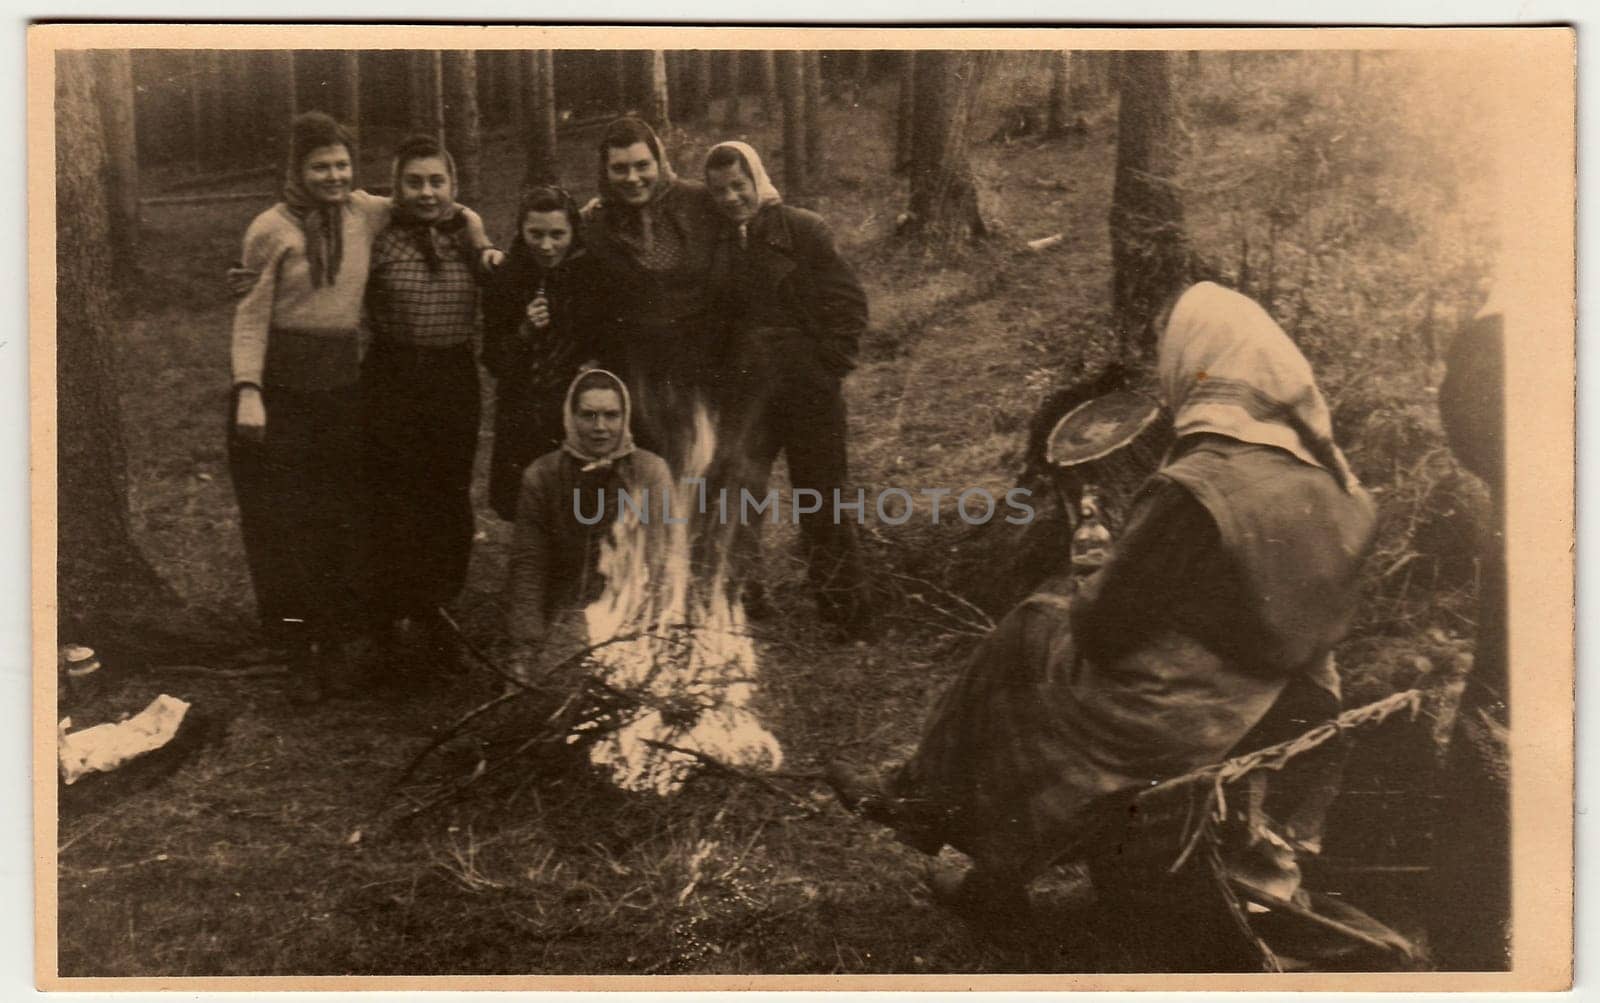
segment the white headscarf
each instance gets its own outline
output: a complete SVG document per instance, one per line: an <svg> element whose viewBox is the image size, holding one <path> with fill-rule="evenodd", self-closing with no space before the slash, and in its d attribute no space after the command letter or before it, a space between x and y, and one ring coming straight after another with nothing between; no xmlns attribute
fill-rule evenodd
<svg viewBox="0 0 1600 1003"><path fill-rule="evenodd" d="M708 153L707 160L719 149L728 148L738 153L753 182L758 196L760 208L780 203L782 199L781 195L770 178L760 156L754 148L742 141L726 141L715 144Z"/></svg>
<svg viewBox="0 0 1600 1003"><path fill-rule="evenodd" d="M633 452L635 448L631 433L631 398L625 382L609 370L595 368L580 371L570 383L565 398L562 411L565 439L561 448L581 462L583 472L608 468L617 460ZM585 379L595 375L607 377L620 397L622 413L621 428L616 446L606 456L594 456L584 450L573 413L578 385Z"/></svg>
<svg viewBox="0 0 1600 1003"><path fill-rule="evenodd" d="M1164 401L1173 414L1176 435L1212 432L1245 442L1280 448L1306 463L1327 470L1349 492L1359 485L1342 453L1333 442L1330 410L1316 385L1310 365L1296 345L1260 305L1243 295L1207 281L1190 286L1177 300L1158 342L1157 373Z"/></svg>

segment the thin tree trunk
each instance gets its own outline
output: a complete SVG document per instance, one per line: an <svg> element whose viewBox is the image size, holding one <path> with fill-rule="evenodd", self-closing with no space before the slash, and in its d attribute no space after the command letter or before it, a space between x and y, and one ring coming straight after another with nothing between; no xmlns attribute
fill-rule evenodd
<svg viewBox="0 0 1600 1003"><path fill-rule="evenodd" d="M804 51L805 93L804 120L805 130L806 171L807 177L813 184L821 177L824 146L820 121L822 106L821 52L814 50Z"/></svg>
<svg viewBox="0 0 1600 1003"><path fill-rule="evenodd" d="M512 141L520 146L525 146L528 140L528 124L530 120L530 101L532 97L532 53L528 50L512 50L504 54L503 64L505 103L505 122Z"/></svg>
<svg viewBox="0 0 1600 1003"><path fill-rule="evenodd" d="M658 133L664 136L671 128L669 96L669 85L665 52L661 50L650 50L646 53L649 69L649 85L648 120Z"/></svg>
<svg viewBox="0 0 1600 1003"><path fill-rule="evenodd" d="M912 162L910 166L911 195L906 233L934 243L950 243L962 237L981 237L987 234L967 153L970 116L987 62L985 53L937 50L919 51L915 61L915 115Z"/></svg>
<svg viewBox="0 0 1600 1003"><path fill-rule="evenodd" d="M1057 50L1050 53L1050 82L1046 134L1056 138L1067 133L1070 125L1070 85L1072 72L1071 53L1065 50Z"/></svg>
<svg viewBox="0 0 1600 1003"><path fill-rule="evenodd" d="M131 51L122 50L91 50L95 94L108 153L106 180L109 216L108 234L115 275L122 280L132 278L137 271L139 219L139 182L134 101L135 95Z"/></svg>
<svg viewBox="0 0 1600 1003"><path fill-rule="evenodd" d="M527 141L527 163L524 182L529 185L553 184L558 181L556 124L557 120L554 78L554 53L550 50L535 50L527 54L531 87L529 98L529 119L526 127Z"/></svg>
<svg viewBox="0 0 1600 1003"><path fill-rule="evenodd" d="M266 53L266 79L262 88L264 103L263 113L267 126L265 130L273 163L287 160L292 122L298 111L295 56L293 50L273 50Z"/></svg>
<svg viewBox="0 0 1600 1003"><path fill-rule="evenodd" d="M781 113L782 102L779 96L779 75L777 54L772 50L762 50L757 53L761 92L761 104L765 120L770 123L777 120Z"/></svg>
<svg viewBox="0 0 1600 1003"><path fill-rule="evenodd" d="M780 88L783 110L783 156L785 187L792 195L804 195L807 189L805 137L805 124L804 53L799 51L785 51L779 55Z"/></svg>
<svg viewBox="0 0 1600 1003"><path fill-rule="evenodd" d="M481 127L478 99L476 55L473 51L451 51L443 55L445 94L445 145L454 158L457 170L457 197L460 202L470 205L478 199L481 162Z"/></svg>
<svg viewBox="0 0 1600 1003"><path fill-rule="evenodd" d="M727 53L727 75L726 86L727 98L723 116L725 127L734 128L741 126L741 96L742 78L741 69L742 53L736 50Z"/></svg>
<svg viewBox="0 0 1600 1003"><path fill-rule="evenodd" d="M616 110L621 114L637 110L633 85L629 65L631 53L625 50L618 50L615 55L612 68Z"/></svg>
<svg viewBox="0 0 1600 1003"><path fill-rule="evenodd" d="M1116 172L1110 216L1113 276L1112 302L1114 327L1119 331L1128 357L1149 361L1156 343L1151 324L1166 299L1187 280L1190 260L1181 199L1176 183L1175 119L1168 54L1160 51L1127 52L1122 57Z"/></svg>
<svg viewBox="0 0 1600 1003"><path fill-rule="evenodd" d="M693 70L694 88L696 92L696 105L697 117L706 117L709 113L713 90L712 61L711 52L707 50L696 50L692 53L693 59Z"/></svg>
<svg viewBox="0 0 1600 1003"><path fill-rule="evenodd" d="M227 140L228 130L224 111L225 89L222 50L202 50L197 52L195 83L196 103L197 162L205 170L219 170L226 167L230 144Z"/></svg>
<svg viewBox="0 0 1600 1003"><path fill-rule="evenodd" d="M54 344L56 367L57 600L60 641L89 641L100 647L102 629L110 642L129 640L106 628L132 612L175 601L132 540L126 457L111 341L114 315L110 287L103 279L112 268L112 247L105 237L113 222L105 181L111 164L94 91L99 68L86 51L63 51L57 54L56 113L56 196L57 296Z"/></svg>
<svg viewBox="0 0 1600 1003"><path fill-rule="evenodd" d="M361 121L361 73L359 52L347 50L338 54L338 84L339 104L337 117L348 129L359 145Z"/></svg>
<svg viewBox="0 0 1600 1003"><path fill-rule="evenodd" d="M413 131L435 135L444 143L444 78L442 52L432 50L420 50L412 53L412 91L409 103L411 110L411 126Z"/></svg>
<svg viewBox="0 0 1600 1003"><path fill-rule="evenodd" d="M908 171L912 160L915 134L916 86L916 51L908 50L900 54L898 105L896 124L896 139L893 172L899 174Z"/></svg>

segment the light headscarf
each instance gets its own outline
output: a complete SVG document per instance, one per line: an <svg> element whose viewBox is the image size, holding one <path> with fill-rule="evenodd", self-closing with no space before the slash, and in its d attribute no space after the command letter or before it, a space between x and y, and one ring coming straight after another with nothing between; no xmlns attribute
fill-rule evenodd
<svg viewBox="0 0 1600 1003"><path fill-rule="evenodd" d="M726 148L735 151L740 158L747 173L750 177L758 194L760 208L781 203L782 196L770 178L761 158L755 149L742 141L724 141L713 146L707 156L707 164L718 150Z"/></svg>
<svg viewBox="0 0 1600 1003"><path fill-rule="evenodd" d="M618 460L635 450L631 432L631 399L625 382L610 371L596 368L580 371L570 383L565 396L562 413L565 438L561 448L580 462L584 472L607 469ZM620 397L622 409L621 428L616 446L605 456L595 456L584 449L573 413L579 383L596 375L608 378Z"/></svg>
<svg viewBox="0 0 1600 1003"><path fill-rule="evenodd" d="M1327 470L1348 493L1359 485L1343 454L1333 442L1330 410L1316 384L1310 365L1296 345L1260 305L1243 295L1207 281L1193 285L1177 299L1158 342L1157 373L1164 402L1172 413L1177 436L1210 431L1244 442L1276 447L1306 463Z"/></svg>

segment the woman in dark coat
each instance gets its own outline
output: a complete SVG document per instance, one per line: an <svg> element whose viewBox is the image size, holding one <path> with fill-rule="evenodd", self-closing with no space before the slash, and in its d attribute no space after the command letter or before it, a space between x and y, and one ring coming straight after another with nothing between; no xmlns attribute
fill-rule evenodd
<svg viewBox="0 0 1600 1003"><path fill-rule="evenodd" d="M855 501L844 493L847 479L847 420L841 380L854 367L859 341L868 323L867 297L852 270L837 251L825 221L814 212L783 204L756 151L742 142L724 142L711 149L706 162L707 187L723 219L711 265L714 297L729 332L720 362L722 451L734 485L759 498L766 494L771 469L779 453L786 455L792 488L816 492L822 509L799 517L810 580L823 618L856 635L869 628L863 573L853 525L854 510L834 507ZM735 574L742 579L748 604L761 608L760 518L735 531Z"/></svg>
<svg viewBox="0 0 1600 1003"><path fill-rule="evenodd" d="M542 185L523 194L517 213L517 232L506 259L489 280L484 293L484 365L496 380L494 440L489 476L489 504L500 518L514 522L523 472L534 459L557 448L564 441L563 402L568 386L583 364L599 360L599 290L594 259L586 253L578 207L565 189Z"/></svg>
<svg viewBox="0 0 1600 1003"><path fill-rule="evenodd" d="M598 144L599 202L586 216L586 241L605 291L603 357L626 382L635 397L636 429L641 445L664 456L679 474L693 438L696 401L706 402L709 363L719 341L719 324L711 309L708 281L713 243L721 223L701 183L677 177L654 130L635 117L613 121Z"/></svg>
<svg viewBox="0 0 1600 1003"><path fill-rule="evenodd" d="M1301 352L1259 305L1238 293L1200 282L1178 297L1158 343L1158 377L1179 438L1163 466L1140 493L1110 559L1077 596L1049 586L1018 605L976 649L960 677L938 704L914 756L879 785L839 765L829 775L848 803L896 828L906 840L932 853L947 842L972 858L974 866L962 886L945 890L967 905L1022 905L1027 884L1091 824L1101 796L1142 789L1252 747L1289 737L1339 710L1339 683L1330 652L1346 633L1356 605L1360 566L1373 538L1374 508L1331 439L1330 413ZM1293 817L1274 842L1288 854L1271 874L1275 894L1290 899L1299 885L1295 852L1315 852L1319 833L1296 830Z"/></svg>

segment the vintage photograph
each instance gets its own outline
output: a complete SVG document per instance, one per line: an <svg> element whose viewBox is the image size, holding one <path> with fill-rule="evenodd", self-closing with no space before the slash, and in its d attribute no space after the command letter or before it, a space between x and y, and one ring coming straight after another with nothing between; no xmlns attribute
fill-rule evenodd
<svg viewBox="0 0 1600 1003"><path fill-rule="evenodd" d="M451 977L773 977L1114 976L1382 973L1381 989L1444 973L1570 978L1571 610L1539 620L1565 657L1529 670L1517 599L1553 582L1571 601L1572 194L1573 145L1573 39L1570 31L1266 32L332 28L35 26L30 40L36 638L41 981L58 987L186 985L184 980ZM1537 450L1517 407L1554 408Z"/></svg>

